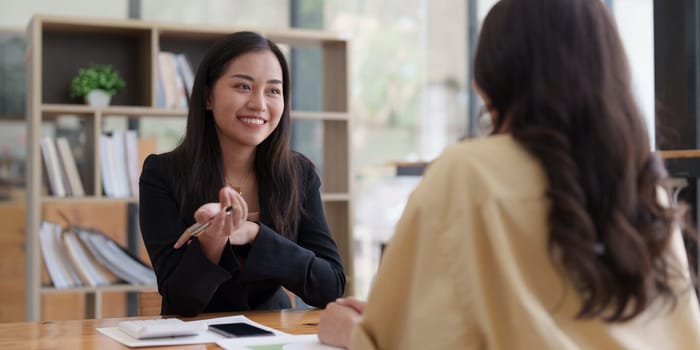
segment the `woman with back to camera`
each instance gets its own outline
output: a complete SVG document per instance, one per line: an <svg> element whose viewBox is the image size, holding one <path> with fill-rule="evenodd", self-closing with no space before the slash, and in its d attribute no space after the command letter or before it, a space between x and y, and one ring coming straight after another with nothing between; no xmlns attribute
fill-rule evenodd
<svg viewBox="0 0 700 350"><path fill-rule="evenodd" d="M145 160L140 181L140 222L144 241L155 270L162 299L162 314L194 315L198 313L288 308L291 302L281 286L299 296L309 305L322 306L343 294L345 277L336 245L329 232L320 196L320 180L311 161L289 148L291 122L289 101L290 91L289 71L285 58L274 43L253 32L238 32L227 36L215 44L206 54L198 68L194 83L184 139L172 152L150 156Z"/></svg>
<svg viewBox="0 0 700 350"><path fill-rule="evenodd" d="M669 205L667 193L660 189L661 179L668 177L661 161L651 153L645 125L633 98L626 56L613 21L601 0L501 0L491 10L483 23L474 63L475 86L490 113L495 130L492 136L451 145L430 167L410 199L387 250L366 305L352 298L329 304L321 317L320 338L325 343L362 349L700 349L700 316L680 230L683 207Z"/></svg>

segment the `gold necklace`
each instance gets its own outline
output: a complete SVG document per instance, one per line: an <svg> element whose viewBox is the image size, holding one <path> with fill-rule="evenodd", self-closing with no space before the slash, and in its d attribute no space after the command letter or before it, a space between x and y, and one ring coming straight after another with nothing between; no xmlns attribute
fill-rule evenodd
<svg viewBox="0 0 700 350"><path fill-rule="evenodd" d="M243 195L242 189L245 187L249 180L253 172L252 170L251 172L249 172L244 181L241 185L235 185L231 183L227 178L226 183L229 187L231 187L237 192L241 195Z"/></svg>

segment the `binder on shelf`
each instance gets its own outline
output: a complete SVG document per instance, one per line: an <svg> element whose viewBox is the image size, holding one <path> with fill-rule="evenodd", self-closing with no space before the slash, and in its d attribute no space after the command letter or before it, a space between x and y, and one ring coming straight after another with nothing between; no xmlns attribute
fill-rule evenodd
<svg viewBox="0 0 700 350"><path fill-rule="evenodd" d="M82 284L79 276L68 259L61 239L62 229L59 224L46 221L42 221L40 225L40 230L39 234L41 251L45 265L53 284L57 288L68 288L78 286Z"/></svg>
<svg viewBox="0 0 700 350"><path fill-rule="evenodd" d="M40 245L43 258L48 272L53 284L57 288L68 288L85 285L93 287L104 286L124 282L134 285L156 285L156 276L152 269L123 247L102 232L78 227L74 227L64 230L59 224L46 221L42 221L40 228Z"/></svg>
<svg viewBox="0 0 700 350"><path fill-rule="evenodd" d="M107 276L101 271L96 261L87 251L83 246L80 239L77 237L75 229L64 231L62 238L71 262L75 268L84 284L93 287L107 285L110 283Z"/></svg>
<svg viewBox="0 0 700 350"><path fill-rule="evenodd" d="M99 262L115 275L131 284L138 285L156 285L156 277L154 271L129 252L103 233L93 230L81 229L78 234L83 242L85 242L88 248Z"/></svg>

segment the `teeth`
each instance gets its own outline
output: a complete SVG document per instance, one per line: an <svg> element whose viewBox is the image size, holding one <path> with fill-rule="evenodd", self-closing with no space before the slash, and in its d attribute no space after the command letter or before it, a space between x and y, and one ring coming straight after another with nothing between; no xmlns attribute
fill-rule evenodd
<svg viewBox="0 0 700 350"><path fill-rule="evenodd" d="M254 118L247 118L243 117L238 119L242 121L242 122L247 123L253 124L260 125L264 124L264 121L260 119Z"/></svg>

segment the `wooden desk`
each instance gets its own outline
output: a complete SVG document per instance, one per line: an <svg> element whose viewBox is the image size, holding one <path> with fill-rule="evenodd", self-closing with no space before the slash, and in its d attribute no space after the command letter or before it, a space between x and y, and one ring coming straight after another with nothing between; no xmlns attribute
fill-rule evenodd
<svg viewBox="0 0 700 350"><path fill-rule="evenodd" d="M116 326L123 318L93 320L28 322L18 323L0 323L0 349L7 350L58 349L80 349L85 350L94 349L105 350L129 348L98 332L95 328ZM257 311L242 313L252 320L291 334L309 334L316 333L321 310L284 310L280 311ZM178 349L220 349L215 343L177 346ZM230 316L233 314L212 314L185 320ZM137 349L167 349L176 347L151 347Z"/></svg>
<svg viewBox="0 0 700 350"><path fill-rule="evenodd" d="M694 149L689 149L685 150L671 150L657 151L661 156L661 157L665 159L682 158L700 158L700 150Z"/></svg>

